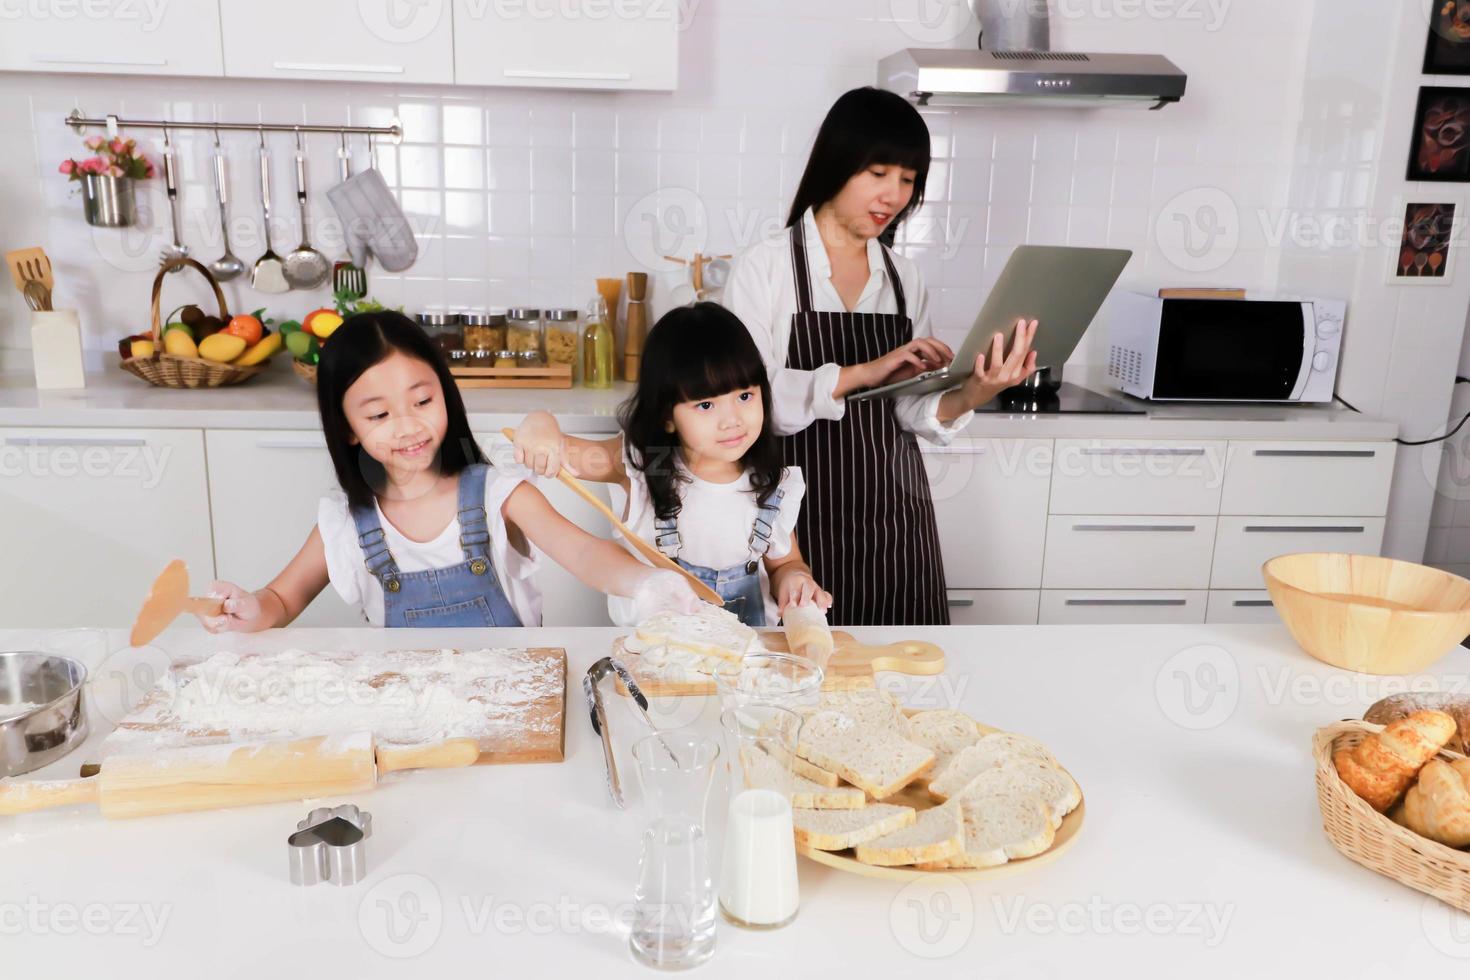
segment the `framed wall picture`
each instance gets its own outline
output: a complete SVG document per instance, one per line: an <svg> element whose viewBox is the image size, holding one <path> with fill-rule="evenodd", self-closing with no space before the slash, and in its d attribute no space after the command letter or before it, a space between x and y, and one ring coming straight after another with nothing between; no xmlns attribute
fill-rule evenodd
<svg viewBox="0 0 1470 980"><path fill-rule="evenodd" d="M1430 4L1430 23L1423 68L1424 74L1439 75L1470 75L1470 0L1427 0Z"/></svg>
<svg viewBox="0 0 1470 980"><path fill-rule="evenodd" d="M1409 201L1396 204L1395 213L1403 215L1403 225L1388 282L1397 285L1448 285L1451 281L1462 242L1456 240L1461 233L1457 223L1461 208L1459 202L1443 201L1427 202Z"/></svg>
<svg viewBox="0 0 1470 980"><path fill-rule="evenodd" d="M1407 180L1414 181L1470 182L1470 88L1422 87L1415 116Z"/></svg>

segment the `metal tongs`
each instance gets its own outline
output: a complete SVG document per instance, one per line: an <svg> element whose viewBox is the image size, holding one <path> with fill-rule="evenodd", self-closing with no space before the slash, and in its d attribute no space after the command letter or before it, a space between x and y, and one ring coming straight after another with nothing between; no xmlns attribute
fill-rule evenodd
<svg viewBox="0 0 1470 980"><path fill-rule="evenodd" d="M621 681L650 731L656 735L662 734L647 713L648 700L624 665L611 657L604 657L593 664L584 676L582 685L593 728L601 738L604 751L608 788L614 803L620 808L626 808L609 729L607 713L599 685L608 675L615 674ZM665 746L671 757L677 759L672 751Z"/></svg>

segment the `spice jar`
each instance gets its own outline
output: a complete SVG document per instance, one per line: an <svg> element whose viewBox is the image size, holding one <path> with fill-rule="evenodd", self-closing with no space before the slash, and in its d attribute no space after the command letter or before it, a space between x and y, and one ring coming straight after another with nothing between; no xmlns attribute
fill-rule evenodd
<svg viewBox="0 0 1470 980"><path fill-rule="evenodd" d="M533 350L539 357L544 359L545 351L544 325L541 319L541 310L532 308L511 308L507 314L507 337L505 347L518 354Z"/></svg>
<svg viewBox="0 0 1470 980"><path fill-rule="evenodd" d="M493 354L494 360L493 367L498 368L514 368L522 366L518 353L510 350L501 350Z"/></svg>
<svg viewBox="0 0 1470 980"><path fill-rule="evenodd" d="M472 311L463 314L463 327L464 345L467 350L498 352L506 347L506 316L499 312Z"/></svg>
<svg viewBox="0 0 1470 980"><path fill-rule="evenodd" d="M546 311L545 320L545 342L547 362L552 365L575 365L577 357L580 311L576 309L554 309Z"/></svg>
<svg viewBox="0 0 1470 980"><path fill-rule="evenodd" d="M416 318L418 323L447 359L450 351L465 348L462 330L462 320L459 313L434 312L420 312Z"/></svg>

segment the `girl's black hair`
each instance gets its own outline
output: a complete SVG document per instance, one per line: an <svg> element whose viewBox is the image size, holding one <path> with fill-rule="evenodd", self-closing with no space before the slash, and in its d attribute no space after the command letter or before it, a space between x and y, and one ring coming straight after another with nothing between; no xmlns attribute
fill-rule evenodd
<svg viewBox="0 0 1470 980"><path fill-rule="evenodd" d="M676 404L716 397L745 388L759 388L764 412L762 430L741 461L749 471L759 505L765 506L779 485L783 472L781 451L772 427L771 389L764 361L742 321L726 308L710 301L666 312L646 338L637 389L620 410L620 420L632 463L645 477L657 517L667 520L676 517L682 507L677 483L687 481L676 465L679 442L677 433L667 431Z"/></svg>
<svg viewBox="0 0 1470 980"><path fill-rule="evenodd" d="M815 210L833 199L853 176L873 166L895 166L916 171L914 194L908 206L891 221L881 237L890 244L899 225L923 202L931 160L931 136L922 115L900 95L870 87L849 90L834 103L821 125L793 201L787 225L795 227L807 210Z"/></svg>
<svg viewBox="0 0 1470 980"><path fill-rule="evenodd" d="M448 424L436 461L440 474L456 475L471 464L488 462L472 435L459 390L440 351L414 321L394 310L351 315L322 346L317 376L317 399L325 438L340 485L346 493L350 506L367 508L373 506L375 495L387 487L385 468L351 439L353 434L342 405L347 390L366 371L396 351L432 366L441 384Z"/></svg>

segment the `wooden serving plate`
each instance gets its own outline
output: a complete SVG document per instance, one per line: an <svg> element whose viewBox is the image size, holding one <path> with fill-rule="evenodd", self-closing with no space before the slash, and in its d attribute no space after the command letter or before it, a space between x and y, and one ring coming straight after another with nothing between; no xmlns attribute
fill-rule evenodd
<svg viewBox="0 0 1470 980"><path fill-rule="evenodd" d="M926 870L910 866L891 867L866 864L855 859L852 849L837 851L821 851L797 844L797 852L817 863L842 871L867 877L900 881L910 881L933 875L949 875L965 880L990 880L1028 871L1052 862L1073 845L1085 819L1085 798L1062 822L1049 849L1030 858L1018 859L991 868ZM925 787L915 783L882 802L910 806L921 811L940 805L930 797ZM1000 730L979 722L982 733L989 734Z"/></svg>

